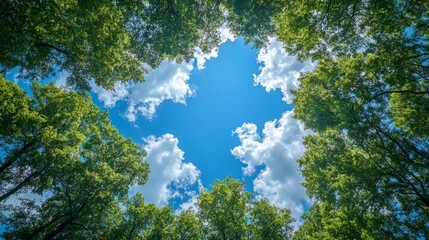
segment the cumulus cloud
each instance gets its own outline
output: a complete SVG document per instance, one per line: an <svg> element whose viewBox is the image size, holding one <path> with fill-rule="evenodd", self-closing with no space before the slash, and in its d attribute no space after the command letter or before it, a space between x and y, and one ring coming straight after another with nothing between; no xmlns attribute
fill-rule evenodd
<svg viewBox="0 0 429 240"><path fill-rule="evenodd" d="M116 102L123 99L129 95L128 86L128 84L119 82L115 83L113 90L107 90L103 88L96 85L95 82L91 82L92 91L97 94L98 98L101 102L103 102L106 107L111 107L115 106Z"/></svg>
<svg viewBox="0 0 429 240"><path fill-rule="evenodd" d="M264 48L260 50L256 60L263 65L260 68L261 72L257 75L254 74L254 81L255 85L260 85L265 88L267 92L278 89L283 93L283 101L291 105L294 96L290 92L290 90L296 90L299 85L298 79L301 73L312 70L314 68L314 64L310 62L301 62L296 59L296 57L288 55L283 48L283 44L275 38L270 38L269 43Z"/></svg>
<svg viewBox="0 0 429 240"><path fill-rule="evenodd" d="M264 169L259 172L253 182L254 190L258 197L268 199L277 206L291 209L292 215L295 219L299 219L303 212L303 203L308 201L304 188L301 184L303 178L298 169L299 167L296 161L304 154L305 148L302 142L304 136L310 133L309 131L304 129L303 123L293 118L295 112L289 111L284 113L280 119L266 122L262 131L262 136L259 135L256 125L251 123L245 123L234 131L233 134L237 135L240 141L240 145L231 150L232 155L234 156L246 165L243 171L245 175L251 175L255 174L255 167L264 165Z"/></svg>
<svg viewBox="0 0 429 240"><path fill-rule="evenodd" d="M229 40L233 42L234 40L235 42L236 37L230 30L227 26L225 22L218 30L219 32L221 41L220 44L222 44Z"/></svg>
<svg viewBox="0 0 429 240"><path fill-rule="evenodd" d="M203 70L205 67L205 63L212 58L217 58L218 56L218 48L214 48L208 53L203 53L201 49L198 47L196 48L195 49L194 56L198 70Z"/></svg>
<svg viewBox="0 0 429 240"><path fill-rule="evenodd" d="M128 87L128 91L127 100L129 104L128 110L126 116L129 121L134 121L138 115L142 115L148 119L152 119L156 112L157 107L164 101L169 100L177 103L186 104L186 98L191 96L195 93L188 84L190 73L193 68L192 64L186 63L176 63L165 59L157 68L153 69L148 66L148 72L145 77L145 82L133 84Z"/></svg>
<svg viewBox="0 0 429 240"><path fill-rule="evenodd" d="M197 189L201 186L200 177L200 171L191 163L184 162L184 153L178 146L179 140L170 134L166 134L160 137L150 136L144 139L147 153L146 161L149 162L151 171L149 175L149 180L145 185L133 187L132 192L141 192L148 202L154 203L158 206L165 206L172 198L177 198L186 202L193 198L197 193L195 189Z"/></svg>
<svg viewBox="0 0 429 240"><path fill-rule="evenodd" d="M114 107L117 101L123 100L128 103L128 107L124 117L134 123L140 115L150 120L155 116L157 108L165 101L171 101L182 104L186 104L186 99L194 95L195 91L189 86L188 82L191 72L194 68L193 61L178 63L168 60L164 60L158 67L154 69L146 65L147 73L145 76L145 82L141 83L116 83L113 90L107 90L92 84L93 91L97 94L99 100L103 102L106 107ZM208 53L203 53L200 48L196 48L194 53L195 63L198 70L203 70L205 64L209 59L217 57L219 48L215 47ZM220 44L224 43L228 40L234 41L235 37L224 24L222 27L218 29L221 40Z"/></svg>
<svg viewBox="0 0 429 240"><path fill-rule="evenodd" d="M128 105L127 111L124 115L129 121L133 122L141 115L148 119L152 119L156 112L157 107L163 102L167 100L182 104L186 104L186 98L191 96L195 93L188 84L190 73L193 68L192 64L186 63L178 63L168 60L164 60L158 67L154 69L146 65L148 72L145 76L145 82L139 83L116 83L113 90L107 90L92 83L92 91L97 94L99 100L104 103L104 107L114 107L116 103L121 100L127 101Z"/></svg>

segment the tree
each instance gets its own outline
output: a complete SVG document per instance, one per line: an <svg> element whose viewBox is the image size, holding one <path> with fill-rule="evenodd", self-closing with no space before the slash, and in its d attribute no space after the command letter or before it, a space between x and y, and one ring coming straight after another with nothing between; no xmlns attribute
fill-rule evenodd
<svg viewBox="0 0 429 240"><path fill-rule="evenodd" d="M268 37L275 37L275 32L274 19L281 11L285 2L284 0L267 1L257 0L239 1L241 0L225 0L223 4L226 11L226 18L228 26L236 35L243 36L246 44L253 43L255 48L261 48L268 43Z"/></svg>
<svg viewBox="0 0 429 240"><path fill-rule="evenodd" d="M289 239L292 231L292 224L293 220L290 215L290 210L279 208L270 204L267 200L256 200L252 198L252 194L244 190L244 185L241 181L228 177L223 180L216 180L215 184L211 186L212 191L203 191L198 198L197 206L199 210L197 214L202 224L204 234L204 239Z"/></svg>
<svg viewBox="0 0 429 240"><path fill-rule="evenodd" d="M172 239L185 240L196 240L203 239L203 231L202 233L203 226L202 222L197 216L195 212L191 210L185 210L187 211L183 211L177 216L175 221L173 225L174 237L173 235Z"/></svg>
<svg viewBox="0 0 429 240"><path fill-rule="evenodd" d="M314 198L315 204L308 212L301 230L297 232L297 239L304 238L380 238L380 236L425 238L428 234L425 225L428 220L428 172L429 148L427 139L428 133L425 123L428 119L427 110L429 92L428 77L428 39L427 4L421 1L328 1L308 2L292 1L284 5L282 13L276 16L276 31L280 39L284 41L286 51L303 59L317 60L317 69L301 76L299 89L295 93L296 117L304 122L305 126L313 130L317 136L306 137L307 152L300 161L308 193Z"/></svg>
<svg viewBox="0 0 429 240"><path fill-rule="evenodd" d="M218 1L211 0L205 1L194 1L190 0L180 1L169 0L165 1L150 0L141 2L138 8L128 7L131 14L127 27L131 34L131 45L137 56L153 67L156 67L162 60L167 58L178 61L189 61L194 58L195 47L199 48L204 52L210 52L212 48L217 47L220 40L217 29L223 24L224 20L221 6Z"/></svg>
<svg viewBox="0 0 429 240"><path fill-rule="evenodd" d="M277 34L284 43L285 49L292 54L296 54L302 59L310 59L321 61L325 71L332 72L330 76L320 74L320 81L324 81L325 77L335 78L343 83L348 81L348 85L342 85L342 92L359 95L357 101L362 101L361 105L370 104L375 107L380 101L392 111L388 113L396 126L406 129L418 137L424 138L428 136L428 129L420 126L427 120L427 110L424 106L428 106L429 87L428 83L429 77L428 63L429 57L427 10L429 6L423 1L322 1L292 1L285 5L281 14L278 14L276 20ZM341 76L335 76L337 69L341 69ZM330 112L324 111L325 117L329 118Z"/></svg>
<svg viewBox="0 0 429 240"><path fill-rule="evenodd" d="M405 85L402 89L395 92L391 94L389 109L391 110L392 114L392 118L395 126L405 130L411 135L419 138L426 139L429 137L429 118L427 114L429 111L429 94L423 94L425 90L411 92L407 89L416 89L416 87L412 87Z"/></svg>
<svg viewBox="0 0 429 240"><path fill-rule="evenodd" d="M39 193L45 191L51 184L56 170L65 167L71 162L76 161L80 145L84 140L84 129L79 125L88 121L85 115L90 112L91 106L88 98L73 92L68 93L51 85L44 87L37 84L32 86L34 97L30 98L17 86L1 77L1 98L2 106L0 115L2 123L1 138L1 146L3 153L0 169L1 193L0 201L4 201L11 195L27 188Z"/></svg>
<svg viewBox="0 0 429 240"><path fill-rule="evenodd" d="M285 209L279 208L270 204L267 200L264 199L253 202L253 206L250 210L251 220L250 232L251 239L279 239L277 240L286 239L290 239L293 229L291 225L294 220L290 217L291 212L289 209Z"/></svg>
<svg viewBox="0 0 429 240"><path fill-rule="evenodd" d="M183 211L177 215L173 213L170 207L157 208L154 204L145 203L143 196L139 193L138 193L125 202L126 207L125 211L119 211L115 218L118 219L110 223L112 223L107 231L103 235L102 239L167 239L182 240L203 239L202 232L202 226L201 222L193 211L189 210Z"/></svg>
<svg viewBox="0 0 429 240"><path fill-rule="evenodd" d="M320 171L333 172L332 165L339 174L356 177L360 185L347 186L343 194L356 193L362 193L361 187L367 188L368 195L363 195L363 200L371 204L364 209L373 208L378 209L381 217L387 209L414 224L403 223L407 229L417 236L427 234L423 227L428 218L427 212L428 204L428 184L427 177L429 169L427 163L429 156L427 139L420 138L418 134L410 134L409 130L395 126L394 114L389 109L390 101L389 97L393 94L400 94L405 97L413 96L413 93L389 90L389 84L383 81L383 66L379 72L375 69L379 64L375 56L355 53L355 57L340 56L334 59L326 59L319 61L317 68L312 72L301 77L301 88L295 92L296 117L304 121L305 125L327 139L331 139L333 132L339 136L344 135L347 141L334 140L329 145L320 140L316 141L311 137L307 137L308 152L301 161L303 174L306 178L305 186L309 192L315 191L313 197L320 198L323 203L327 203L329 199L320 196L331 191L331 198L340 194L334 191L339 183L338 179L325 178L319 179L311 176L321 176ZM390 203L383 207L375 208L376 204L370 200L378 193L382 193L381 200L388 196L396 203ZM358 152L361 156L356 164L345 163L339 166L331 164L331 158L337 164L352 158L346 154L349 150ZM335 154L315 155L308 161L306 156L314 152L319 153L329 150L333 146L337 147ZM351 202L358 205L356 197L351 197ZM379 183L378 187L373 187L372 183ZM344 210L352 212L351 207ZM317 164L311 161L323 161ZM343 203L337 203L340 208ZM330 182L337 185L330 186ZM352 166L347 169L343 166ZM313 185L313 190L308 188ZM345 144L347 148L341 146Z"/></svg>
<svg viewBox="0 0 429 240"><path fill-rule="evenodd" d="M225 1L216 0L198 1L189 0L179 1L170 0L164 1L153 0L87 1L70 0L64 1L36 1L8 0L0 3L1 14L0 29L3 34L0 44L0 70L6 71L19 66L20 77L33 80L42 79L62 71L68 72L67 84L85 90L90 89L88 81L94 80L97 85L111 90L116 82L143 81L147 66L156 67L165 59L176 61L191 61L197 47L206 53L218 46L220 40L218 30L224 22L238 35L244 35L246 43L253 42L256 47L262 47L270 36L274 36L274 26L273 19L283 7L284 1L278 0L268 3L260 0L244 1L229 0Z"/></svg>
<svg viewBox="0 0 429 240"><path fill-rule="evenodd" d="M281 13L276 16L276 32L280 39L284 41L286 50L292 54L296 54L302 59L307 58L320 59L327 55L341 55L351 52L355 52L375 47L380 44L396 43L401 39L408 43L401 47L419 48L427 53L427 5L425 1L394 1L382 0L359 1L325 0L321 1L309 0L307 1L290 1L284 4Z"/></svg>
<svg viewBox="0 0 429 240"><path fill-rule="evenodd" d="M46 192L47 196L40 205L23 195L22 205L9 205L4 201L2 206L10 212L2 217L8 228L3 235L6 239L23 238L29 239L38 238L50 239L58 237L65 238L83 238L96 236L106 223L106 214L116 207L118 201L127 195L129 187L137 183L144 184L148 175L148 164L143 161L144 152L140 146L125 138L111 125L106 112L101 111L92 103L87 95L61 89L51 84L46 86L33 85L33 96L29 97L13 83L7 82L3 78L0 82L2 90L1 121L6 121L9 127L2 129L1 135L2 151L6 154L1 163L1 189L3 201L13 194L28 192L38 195ZM21 97L9 102L5 102L14 94ZM10 107L3 107L7 103Z"/></svg>
<svg viewBox="0 0 429 240"><path fill-rule="evenodd" d="M413 235L412 231L405 231L407 222L403 220L404 212L398 205L398 199L395 192L398 187L389 172L383 172L374 160L370 158L359 146L352 144L347 134L340 134L332 130L327 130L322 133L306 137L305 144L309 149L298 162L302 168L302 173L306 180L304 184L308 194L315 202L304 216L305 222L295 234L295 239L372 239L415 238L419 234Z"/></svg>
<svg viewBox="0 0 429 240"><path fill-rule="evenodd" d="M0 3L1 14L0 29L3 34L0 44L0 65L4 71L19 66L22 77L29 79L46 78L49 74L53 74L58 71L65 71L69 73L68 84L83 89L89 89L88 80L94 80L97 85L110 89L114 86L115 82L142 81L145 71L144 62L156 67L164 59L179 60L189 60L193 55L195 47L199 47L206 53L218 44L219 38L216 30L222 22L222 15L217 4L212 1L197 2L193 1L96 1L33 1L7 0Z"/></svg>
<svg viewBox="0 0 429 240"><path fill-rule="evenodd" d="M293 220L290 216L290 210L276 207L272 205L266 200L255 201L250 198L251 194L245 191L243 183L237 180L227 177L224 181L217 180L211 192L204 192L198 197L197 212L189 208L175 215L170 207L157 208L154 204L145 203L144 197L138 193L130 198L125 200L123 209L117 209L109 215L109 223L99 236L103 239L171 239L175 240L210 239L290 239L292 228L291 224Z"/></svg>
<svg viewBox="0 0 429 240"><path fill-rule="evenodd" d="M238 180L227 177L224 181L216 180L215 184L211 186L212 190L211 192L201 192L198 198L198 205L199 209L198 213L200 219L207 223L207 227L206 232L208 239L242 239L246 236L247 226L247 209L250 202L251 194L244 191L244 184Z"/></svg>
<svg viewBox="0 0 429 240"><path fill-rule="evenodd" d="M113 212L113 221L111 221L107 228L102 235L102 239L140 239L144 238L153 226L156 218L157 210L156 206L152 204L145 203L144 197L139 193L128 199L125 200L125 209L123 210L119 209L115 212Z"/></svg>

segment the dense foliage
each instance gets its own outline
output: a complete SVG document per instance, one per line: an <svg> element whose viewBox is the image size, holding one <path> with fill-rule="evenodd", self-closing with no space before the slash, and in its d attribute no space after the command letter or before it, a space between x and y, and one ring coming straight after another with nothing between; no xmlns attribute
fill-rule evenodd
<svg viewBox="0 0 429 240"><path fill-rule="evenodd" d="M228 177L224 180L219 180L212 186L212 190L203 192L198 198L196 209L190 209L175 215L170 207L157 208L154 204L146 204L142 195L138 194L126 202L125 209L118 211L116 220L111 222L108 230L102 233L102 238L111 239L232 239L289 239L292 231L291 224L293 220L290 216L290 210L281 209L269 204L266 200L254 200L249 192L245 192L243 182Z"/></svg>
<svg viewBox="0 0 429 240"><path fill-rule="evenodd" d="M429 8L427 1L290 1L276 19L278 37L285 42L285 49L290 53L296 54L302 59L311 59L318 62L315 70L300 77L301 86L295 93L296 117L304 122L306 126L314 131L315 135L306 137L305 143L308 149L304 156L299 160L308 194L316 201L305 215L305 222L296 234L296 239L402 239L429 238L429 124L429 24L428 20Z"/></svg>
<svg viewBox="0 0 429 240"><path fill-rule="evenodd" d="M61 1L55 0L43 1L7 0L0 3L0 30L2 34L0 41L0 69L7 70L19 66L21 77L29 79L37 79L44 78L59 71L65 71L69 74L67 81L69 85L82 89L89 89L88 80L94 80L96 84L105 88L113 88L115 82L143 81L147 65L155 67L163 60L186 61L193 59L195 48L199 48L204 52L209 52L220 42L218 28L228 19L232 30L246 37L247 42L256 41L261 45L269 34L273 34L274 27L270 17L276 10L277 1L267 5L261 0L249 1L231 1L207 0L203 1L185 0L178 1L170 0L163 1L155 0L130 0L108 1L71 0ZM253 21L258 21L263 27L257 27Z"/></svg>
<svg viewBox="0 0 429 240"><path fill-rule="evenodd" d="M205 239L289 239L292 229L291 224L293 220L290 216L290 210L286 209L282 209L269 204L266 200L253 200L252 195L244 190L244 183L227 177L224 181L217 180L215 185L211 186L212 192L202 192L198 198L198 215L203 223L203 230Z"/></svg>
<svg viewBox="0 0 429 240"><path fill-rule="evenodd" d="M0 97L1 101L0 116L1 126L0 145L2 154L0 169L0 202L2 210L2 222L8 226L4 235L5 239L26 238L39 238L43 236L48 239L64 236L91 236L95 230L108 224L105 214L117 205L117 201L127 196L129 187L137 183L144 184L148 177L149 167L143 160L145 153L140 146L125 138L112 126L106 112L98 110L87 95L61 89L51 84L44 86L33 84L31 98L16 85L0 77ZM16 193L22 199L16 199Z"/></svg>

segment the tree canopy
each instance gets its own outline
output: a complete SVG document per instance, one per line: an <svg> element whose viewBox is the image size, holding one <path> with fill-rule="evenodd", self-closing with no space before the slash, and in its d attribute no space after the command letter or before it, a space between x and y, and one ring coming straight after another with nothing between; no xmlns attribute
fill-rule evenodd
<svg viewBox="0 0 429 240"><path fill-rule="evenodd" d="M290 210L277 208L264 199L256 201L252 195L244 190L244 182L228 177L223 180L218 180L211 187L211 191L207 190L200 194L194 209L186 210L174 215L170 207L158 208L154 205L145 203L143 196L138 194L129 200L126 204L126 209L119 214L119 220L116 225L112 224L113 228L107 231L108 238L123 239L218 239L290 239L292 228L291 224L293 220L290 215Z"/></svg>
<svg viewBox="0 0 429 240"><path fill-rule="evenodd" d="M129 188L135 184L145 184L150 168L144 160L145 153L141 146L122 136L110 122L107 113L98 109L84 91L70 91L48 84L33 83L28 93L0 75L0 192L1 222L6 228L1 237L8 239L290 239L429 239L429 4L422 0L409 1L367 0L243 1L239 0L175 1L142 0L92 1L85 0L49 1L4 0L0 2L0 69L2 74L18 66L21 78L36 81L65 70L68 74L67 84L79 90L89 90L89 80L104 88L112 89L116 82L142 82L147 66L156 67L165 59L176 61L192 61L197 47L205 53L218 46L220 39L218 29L225 24L230 30L258 48L264 46L273 35L283 42L286 51L302 60L313 60L316 64L315 69L299 76L300 87L294 92L295 117L314 133L305 137L306 153L298 160L308 195L314 204L304 213L302 225L292 234L290 210L278 208L265 199L259 199L245 191L243 182L230 178L216 181L210 190L202 190L194 209L176 214L169 206L161 208L146 202L143 195L128 196Z"/></svg>
<svg viewBox="0 0 429 240"><path fill-rule="evenodd" d="M206 239L289 239L292 232L292 228L291 224L293 220L290 215L290 210L286 209L282 209L270 204L266 199L256 200L251 193L245 191L243 182L228 177L223 180L218 180L211 186L212 191L201 192L198 198L198 215L203 223L203 229Z"/></svg>
<svg viewBox="0 0 429 240"><path fill-rule="evenodd" d="M106 0L94 2L85 0L49 1L33 1L9 0L0 2L0 29L3 34L0 40L0 66L5 72L19 65L20 76L27 79L42 79L61 71L68 72L67 83L79 89L89 90L89 81L94 80L97 85L111 90L116 82L143 81L147 66L155 67L165 59L176 61L191 61L197 48L207 53L219 44L220 38L218 30L228 20L230 28L237 34L244 35L249 42L263 43L267 35L274 35L274 30L271 15L278 7L278 3L267 4L258 0L252 1L220 1L216 0L198 1L189 0L179 1L169 0L165 1L151 0L112 1ZM259 24L252 24L257 20ZM260 24L264 27L256 27Z"/></svg>
<svg viewBox="0 0 429 240"><path fill-rule="evenodd" d="M315 203L304 216L304 223L296 234L297 239L361 239L428 238L427 224L429 220L428 190L429 158L428 131L427 127L429 99L428 43L428 3L420 1L290 1L276 18L276 31L289 53L296 54L302 59L311 59L318 62L316 69L301 76L299 89L295 93L296 117L304 122L305 126L313 130L315 135L306 137L305 143L308 150L299 161L305 180L304 185Z"/></svg>
<svg viewBox="0 0 429 240"><path fill-rule="evenodd" d="M0 202L2 209L6 209L2 217L9 230L4 233L5 238L38 238L42 237L48 239L82 232L82 236L91 235L93 230L102 227L98 224L106 224L104 216L117 200L127 196L129 187L137 183L144 184L148 177L149 167L143 159L145 152L140 146L125 138L112 126L106 112L100 110L93 104L88 95L61 89L51 84L43 86L36 83L32 85L32 97L28 95L14 83L8 82L1 76L0 83L0 97L2 104L0 111L1 130L0 145L2 153L0 169ZM7 200L17 194L24 196L21 205ZM37 197L43 199L42 204L36 204Z"/></svg>

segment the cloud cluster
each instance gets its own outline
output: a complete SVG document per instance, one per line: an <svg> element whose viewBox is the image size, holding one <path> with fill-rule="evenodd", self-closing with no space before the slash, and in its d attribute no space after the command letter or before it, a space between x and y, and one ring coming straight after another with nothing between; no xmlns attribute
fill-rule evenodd
<svg viewBox="0 0 429 240"><path fill-rule="evenodd" d="M165 60L155 69L146 66L148 72L145 76L145 82L141 83L116 83L113 90L107 90L93 85L93 90L97 95L99 100L107 107L114 107L117 101L124 100L128 103L127 112L123 115L131 122L135 122L140 115L148 119L152 119L156 115L156 110L160 104L165 101L171 101L182 104L186 104L186 99L194 95L194 90L189 86L188 82L191 72L194 68L194 61L188 62L178 63L169 60ZM203 70L205 64L209 59L218 57L218 47L212 49L209 53L203 53L201 49L196 48L194 53L195 61L198 70ZM218 29L221 40L220 44L224 43L228 40L234 41L235 37L225 25Z"/></svg>
<svg viewBox="0 0 429 240"><path fill-rule="evenodd" d="M260 85L265 88L267 92L278 89L280 89L283 95L283 101L289 104L292 104L293 96L289 90L295 90L299 87L299 83L298 79L301 73L312 70L314 68L314 64L310 62L301 62L296 59L296 57L288 55L283 48L283 43L274 38L270 38L269 43L262 49L260 51L256 60L264 65L260 68L261 72L257 75L254 74L254 81L255 85Z"/></svg>
<svg viewBox="0 0 429 240"><path fill-rule="evenodd" d="M304 210L303 205L307 200L304 187L301 184L303 178L298 169L299 167L296 161L304 154L305 148L302 142L304 136L310 133L309 131L304 129L303 123L293 118L294 112L290 111L284 113L280 119L266 122L261 137L258 133L256 125L251 123L245 123L234 131L233 134L237 135L240 141L240 145L231 150L232 155L234 156L246 165L243 171L245 175L254 175L256 166L264 166L264 169L260 171L253 182L254 190L258 197L268 199L274 204L280 207L285 207L291 209L293 218L299 219Z"/></svg>
<svg viewBox="0 0 429 240"><path fill-rule="evenodd" d="M134 84L128 87L129 94L127 98L129 105L126 117L129 121L134 122L139 114L148 119L152 119L156 112L157 107L164 101L169 100L177 103L186 104L186 98L192 96L194 93L188 84L188 81L190 77L190 73L193 68L192 64L186 63L176 63L165 59L157 68L153 69L149 67L148 72L145 77L145 82Z"/></svg>
<svg viewBox="0 0 429 240"><path fill-rule="evenodd" d="M91 87L93 92L97 94L98 98L101 102L103 102L106 107L111 107L115 106L116 102L125 98L129 95L128 87L127 84L119 82L115 83L113 90L107 90L101 87L96 85L95 82L91 82Z"/></svg>
<svg viewBox="0 0 429 240"><path fill-rule="evenodd" d="M145 159L150 165L150 170L149 179L146 185L133 187L132 192L141 192L148 202L154 203L158 206L163 206L169 203L170 199L177 198L181 200L186 200L191 199L197 194L195 190L201 186L200 173L196 166L191 163L184 162L184 153L178 146L179 140L171 134L165 134L160 137L150 136L144 139L145 143L145 149L148 155Z"/></svg>

